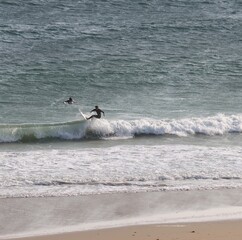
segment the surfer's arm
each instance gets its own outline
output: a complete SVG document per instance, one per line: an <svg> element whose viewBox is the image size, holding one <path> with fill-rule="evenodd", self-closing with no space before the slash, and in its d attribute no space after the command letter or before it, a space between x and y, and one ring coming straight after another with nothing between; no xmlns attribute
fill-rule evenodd
<svg viewBox="0 0 242 240"><path fill-rule="evenodd" d="M104 111L102 111L101 109L101 111L105 117L105 115Z"/></svg>
<svg viewBox="0 0 242 240"><path fill-rule="evenodd" d="M89 112L97 111L96 110L96 109L94 109Z"/></svg>

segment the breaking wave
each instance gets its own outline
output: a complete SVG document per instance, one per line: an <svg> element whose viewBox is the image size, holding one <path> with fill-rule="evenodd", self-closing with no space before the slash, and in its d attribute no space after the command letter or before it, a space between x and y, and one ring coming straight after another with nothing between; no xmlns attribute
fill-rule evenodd
<svg viewBox="0 0 242 240"><path fill-rule="evenodd" d="M180 137L184 137L190 135L202 134L207 135L223 135L227 133L242 133L242 115L227 115L220 114L211 117L176 119L163 119L159 120L146 118L137 120L114 120L110 121L105 119L94 119L90 121L82 120L62 123L42 124L24 124L14 125L8 124L0 125L0 142L27 142L50 139L70 140L81 139L98 139L118 137L133 137L141 135L175 135Z"/></svg>

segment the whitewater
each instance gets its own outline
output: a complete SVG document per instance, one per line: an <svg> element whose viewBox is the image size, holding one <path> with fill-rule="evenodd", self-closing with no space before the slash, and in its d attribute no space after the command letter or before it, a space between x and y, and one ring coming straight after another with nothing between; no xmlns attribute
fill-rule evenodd
<svg viewBox="0 0 242 240"><path fill-rule="evenodd" d="M67 196L124 192L201 190L231 188L242 188L242 164L241 155L242 149L240 145L242 126L242 116L219 114L215 116L199 118L169 119L153 119L145 118L137 120L110 120L106 119L78 120L62 123L40 124L14 124L0 125L1 143L9 146L0 150L1 165L0 186L2 198L11 197Z"/></svg>
<svg viewBox="0 0 242 240"><path fill-rule="evenodd" d="M91 148L71 149L67 150L62 148L52 149L42 149L26 151L10 150L12 151L1 151L1 175L0 179L1 197L18 197L65 196L122 192L128 192L178 190L199 190L229 188L242 188L242 178L241 169L242 165L241 156L242 148L237 146L229 147L223 147L175 145L151 145L140 143L135 146L128 144L121 145ZM8 176L7 181L4 175L8 171Z"/></svg>
<svg viewBox="0 0 242 240"><path fill-rule="evenodd" d="M114 140L114 137L121 138L123 137L130 138L146 135L153 135L162 136L173 135L182 137L186 137L188 135L193 135L202 134L211 136L216 135L222 135L230 133L241 133L242 129L242 115L230 115L218 114L217 116L200 118L168 119L159 120L146 118L137 120L108 120L104 119L98 120L95 119L90 121L83 120L60 123L42 124L20 124L16 125L10 124L6 124L0 125L0 142L4 143L11 142L28 142L40 140L44 140L48 141L55 140L65 140L110 139Z"/></svg>

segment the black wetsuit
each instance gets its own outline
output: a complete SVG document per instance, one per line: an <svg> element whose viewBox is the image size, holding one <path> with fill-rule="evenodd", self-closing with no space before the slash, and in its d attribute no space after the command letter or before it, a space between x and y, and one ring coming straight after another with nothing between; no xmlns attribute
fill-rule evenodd
<svg viewBox="0 0 242 240"><path fill-rule="evenodd" d="M65 103L72 104L74 102L71 97L70 99L69 97L69 99L65 101Z"/></svg>
<svg viewBox="0 0 242 240"><path fill-rule="evenodd" d="M91 112L95 111L97 114L98 115L93 115L87 119L90 119L94 117L100 119L101 117L101 113L103 113L104 115L104 113L101 109L97 108L96 108L91 111Z"/></svg>

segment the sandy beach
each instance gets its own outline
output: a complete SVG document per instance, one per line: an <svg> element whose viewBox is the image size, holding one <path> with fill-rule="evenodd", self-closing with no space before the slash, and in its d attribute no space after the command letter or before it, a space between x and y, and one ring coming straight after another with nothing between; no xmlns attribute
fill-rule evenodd
<svg viewBox="0 0 242 240"><path fill-rule="evenodd" d="M235 189L228 190L161 192L118 194L110 194L69 197L31 198L20 198L0 199L0 239L30 239L37 240L41 239L45 240L64 239L72 240L77 239L100 240L118 239L134 240L163 239L168 240L172 239L185 240L193 239L220 240L242 240L242 192Z"/></svg>
<svg viewBox="0 0 242 240"><path fill-rule="evenodd" d="M20 238L17 240L78 240L82 239L95 240L125 240L169 240L213 240L241 240L242 236L242 221L222 221L220 222L210 222L196 223L174 224L167 224L136 226L114 228L99 230L88 231L68 233L52 235L34 237Z"/></svg>

